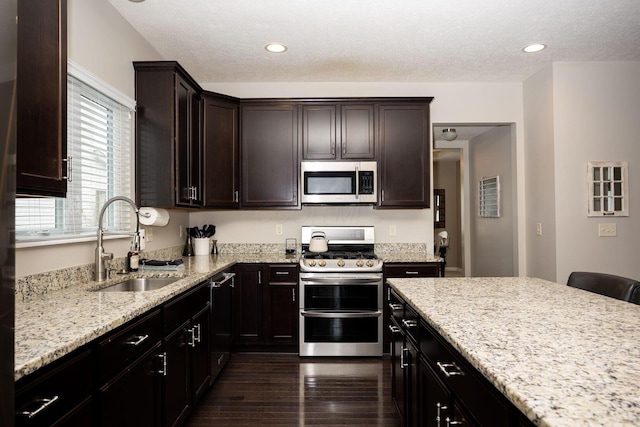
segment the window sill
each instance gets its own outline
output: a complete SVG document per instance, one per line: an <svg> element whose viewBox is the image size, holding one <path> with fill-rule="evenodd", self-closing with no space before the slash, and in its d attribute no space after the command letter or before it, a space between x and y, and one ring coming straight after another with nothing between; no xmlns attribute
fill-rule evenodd
<svg viewBox="0 0 640 427"><path fill-rule="evenodd" d="M94 235L71 238L62 238L36 239L16 240L15 247L17 249L36 247L52 246L70 244L90 242L96 242L97 238L95 234ZM130 239L132 236L124 235L104 235L103 240L125 239Z"/></svg>

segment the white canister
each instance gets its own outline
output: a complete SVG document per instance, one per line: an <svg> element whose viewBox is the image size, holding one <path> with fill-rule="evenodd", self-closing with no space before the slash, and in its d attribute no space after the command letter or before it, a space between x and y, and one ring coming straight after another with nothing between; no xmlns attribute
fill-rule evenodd
<svg viewBox="0 0 640 427"><path fill-rule="evenodd" d="M192 238L193 252L195 256L204 255L209 255L210 247L210 238Z"/></svg>

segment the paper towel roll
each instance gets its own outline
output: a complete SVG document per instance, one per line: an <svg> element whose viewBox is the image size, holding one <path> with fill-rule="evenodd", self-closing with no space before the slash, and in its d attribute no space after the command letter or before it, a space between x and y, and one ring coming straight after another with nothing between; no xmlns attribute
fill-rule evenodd
<svg viewBox="0 0 640 427"><path fill-rule="evenodd" d="M150 226L165 226L169 223L170 216L167 210L158 208L147 207L143 207L139 209L140 224Z"/></svg>

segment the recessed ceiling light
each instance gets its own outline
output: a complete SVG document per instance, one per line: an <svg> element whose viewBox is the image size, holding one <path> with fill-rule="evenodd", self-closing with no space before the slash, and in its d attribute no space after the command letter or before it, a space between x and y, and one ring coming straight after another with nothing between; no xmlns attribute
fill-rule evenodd
<svg viewBox="0 0 640 427"><path fill-rule="evenodd" d="M282 53L286 51L287 47L284 45L280 43L270 43L265 46L266 50L272 53Z"/></svg>
<svg viewBox="0 0 640 427"><path fill-rule="evenodd" d="M535 53L544 50L547 46L544 44L532 44L522 48L523 52L528 53Z"/></svg>

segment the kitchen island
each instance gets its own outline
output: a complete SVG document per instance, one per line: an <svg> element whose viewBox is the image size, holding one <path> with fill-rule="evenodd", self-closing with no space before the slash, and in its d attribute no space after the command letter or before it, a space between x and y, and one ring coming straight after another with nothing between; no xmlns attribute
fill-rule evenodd
<svg viewBox="0 0 640 427"><path fill-rule="evenodd" d="M387 280L391 287L436 331L518 409L537 426L640 426L640 306L544 280L532 278L420 278L394 279Z"/></svg>

